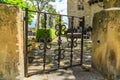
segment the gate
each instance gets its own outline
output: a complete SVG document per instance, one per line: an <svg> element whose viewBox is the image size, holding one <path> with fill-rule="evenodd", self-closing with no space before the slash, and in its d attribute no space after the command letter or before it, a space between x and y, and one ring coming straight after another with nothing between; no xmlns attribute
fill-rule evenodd
<svg viewBox="0 0 120 80"><path fill-rule="evenodd" d="M84 29L84 25L85 21L84 20L84 16L82 17L70 16L66 15L56 14L42 12L34 11L26 9L25 18L25 31L24 35L25 43L24 54L25 52L24 62L25 68L24 66L25 72L25 76L28 76L29 74L29 65L33 62L29 63L29 60L30 62L28 47L29 40L28 39L28 16L29 12L39 13L41 14L43 18L43 22L44 26L42 28L44 29L42 33L43 33L44 37L40 38L39 39L38 43L37 41L38 47L39 48L33 51L33 56L39 58L37 64L39 63L39 72L49 72L54 71L60 69L64 69L76 66L79 66L83 64L83 49ZM55 25L53 25L52 29L56 30L54 34L57 36L53 39L52 39L47 36L48 34L48 29L51 27L47 27L49 26L47 21L49 17L51 14L53 18L57 17L57 20ZM65 17L68 19L67 24L66 26L66 23L62 21L64 16ZM34 54L34 51L35 51L39 52ZM77 24L78 24L78 26L74 26ZM54 21L53 19L52 21ZM34 63L34 60L33 61Z"/></svg>

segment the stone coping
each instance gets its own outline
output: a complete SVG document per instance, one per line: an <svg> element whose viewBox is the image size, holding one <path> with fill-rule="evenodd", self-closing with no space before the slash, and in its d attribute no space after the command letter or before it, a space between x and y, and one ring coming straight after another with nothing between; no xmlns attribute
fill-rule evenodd
<svg viewBox="0 0 120 80"><path fill-rule="evenodd" d="M103 9L106 11L116 10L120 10L120 7L115 7L111 8Z"/></svg>

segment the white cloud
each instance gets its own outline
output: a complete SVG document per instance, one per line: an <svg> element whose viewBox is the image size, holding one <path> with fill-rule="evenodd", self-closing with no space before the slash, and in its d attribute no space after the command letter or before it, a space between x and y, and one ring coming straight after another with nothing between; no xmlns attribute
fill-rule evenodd
<svg viewBox="0 0 120 80"><path fill-rule="evenodd" d="M66 15L67 15L67 0L55 0L55 2L53 2L49 3L53 5L53 6L59 14ZM62 17L62 20L66 23L66 27L68 23L68 18L66 17Z"/></svg>
<svg viewBox="0 0 120 80"><path fill-rule="evenodd" d="M67 15L67 0L55 0L55 2L53 2L49 3L53 5L53 6L57 11L58 12L61 14Z"/></svg>

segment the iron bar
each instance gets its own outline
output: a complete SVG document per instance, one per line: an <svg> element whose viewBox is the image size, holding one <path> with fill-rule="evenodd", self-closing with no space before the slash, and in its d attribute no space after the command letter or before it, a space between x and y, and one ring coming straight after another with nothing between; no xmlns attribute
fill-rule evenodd
<svg viewBox="0 0 120 80"><path fill-rule="evenodd" d="M58 69L49 69L51 70L46 70L45 73L47 73L58 70ZM71 68L71 66L66 66L64 67L59 67L59 69L66 69ZM76 65L72 65L72 67L78 66L82 65L80 64L74 64Z"/></svg>
<svg viewBox="0 0 120 80"><path fill-rule="evenodd" d="M46 29L47 25L46 27L47 19L47 14L45 12L44 14L45 24L44 22L45 26L44 29L45 27L44 33L44 37L45 35L44 40L44 54L43 63L44 61L43 67L43 71L45 71L46 63L46 55L47 43L47 33Z"/></svg>
<svg viewBox="0 0 120 80"><path fill-rule="evenodd" d="M61 29L62 31L61 20L61 15L59 15L59 25L58 38L58 69L60 67L60 63L61 53L61 40L62 42L61 37L61 31L62 33Z"/></svg>
<svg viewBox="0 0 120 80"><path fill-rule="evenodd" d="M82 66L83 62L83 47L84 43L83 45L84 37L84 29L85 17L84 16L81 18L79 19L82 19L82 29L81 42L81 53L80 58L81 56L80 62Z"/></svg>
<svg viewBox="0 0 120 80"><path fill-rule="evenodd" d="M24 28L25 32L24 37L25 41L24 39L25 43L24 41L25 46L24 51L24 76L27 77L28 75L28 66L27 68L28 62L28 57L27 52L28 52L27 48L28 42L28 8L26 8L25 11L25 30Z"/></svg>
<svg viewBox="0 0 120 80"><path fill-rule="evenodd" d="M66 15L62 14L57 14L53 13L43 12L32 10L27 10L30 12L34 12L41 13L45 14L43 13L54 15L66 16L69 17L80 18L79 16Z"/></svg>
<svg viewBox="0 0 120 80"><path fill-rule="evenodd" d="M73 29L74 21L74 17L72 15L71 24L71 35L72 33L71 38L71 51L70 58L71 56L70 62L70 66L72 66L73 58L73 48L74 45L73 40L74 42L73 38L74 40L73 35L73 31L74 33Z"/></svg>

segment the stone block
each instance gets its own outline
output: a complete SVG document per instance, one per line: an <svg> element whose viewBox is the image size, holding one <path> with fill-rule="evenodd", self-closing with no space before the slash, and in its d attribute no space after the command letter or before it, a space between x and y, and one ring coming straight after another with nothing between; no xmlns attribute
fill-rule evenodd
<svg viewBox="0 0 120 80"><path fill-rule="evenodd" d="M20 44L20 43L20 39L21 41L23 36L18 37L19 33L19 27L21 28L23 27L22 22L21 23L22 18L20 14L20 9L18 7L10 5L0 4L0 80L16 80L16 76L19 75L18 66L19 60L19 56L20 50L22 51L20 47L20 45L22 45L24 44ZM23 33L22 30L21 33ZM15 44L19 44L19 45L17 45Z"/></svg>
<svg viewBox="0 0 120 80"><path fill-rule="evenodd" d="M94 68L103 74L105 78L106 77L110 79L107 80L111 80L117 76L119 76L120 74L120 17L119 13L120 15L120 10L109 9L110 10L104 10L100 12L95 14L93 20L93 24L92 39L93 43L92 54L92 64L93 68Z"/></svg>

